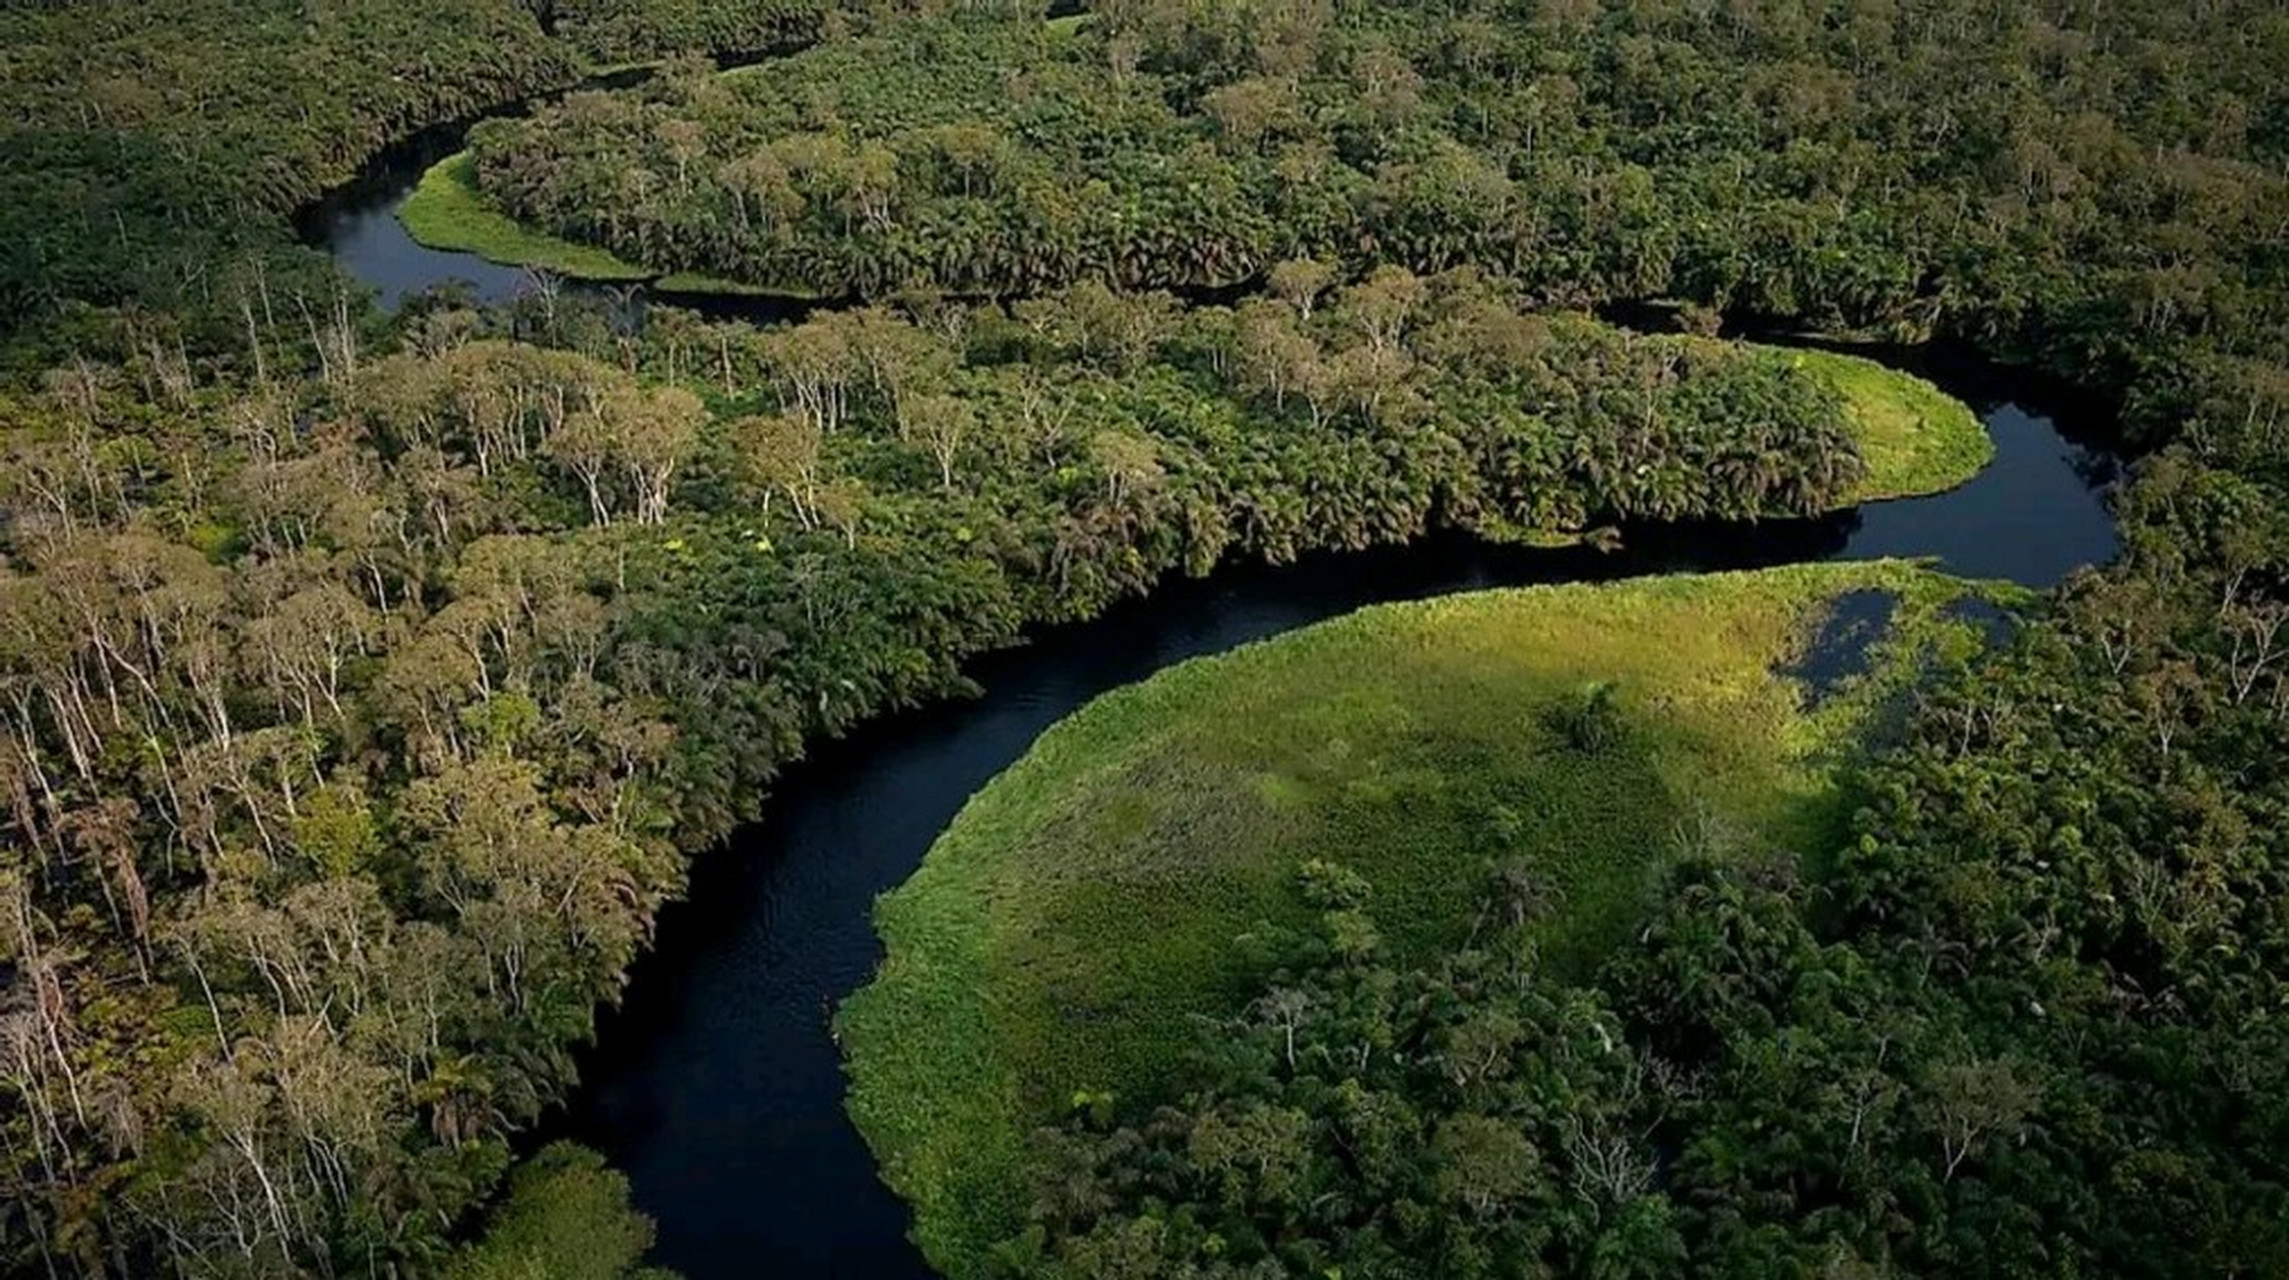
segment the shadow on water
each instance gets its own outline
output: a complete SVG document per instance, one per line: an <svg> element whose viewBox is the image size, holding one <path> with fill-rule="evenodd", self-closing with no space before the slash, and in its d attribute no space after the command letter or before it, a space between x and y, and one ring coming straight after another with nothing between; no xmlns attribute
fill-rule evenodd
<svg viewBox="0 0 2289 1280"><path fill-rule="evenodd" d="M694 1280L747 1276L917 1278L932 1274L906 1239L909 1212L884 1186L843 1109L844 1077L828 1023L832 1007L869 977L881 954L868 917L873 899L906 878L967 798L1056 721L1097 695L1185 658L1218 652L1372 604L1500 586L1892 556L1934 557L1956 573L2050 587L2077 567L2110 560L2117 546L2102 494L2116 467L2099 430L2063 430L2058 417L2103 424L2061 389L1944 348L1875 353L1924 374L1978 409L1998 444L1996 462L1974 481L1946 495L1874 505L1824 519L1744 525L1679 525L1626 529L1620 553L1494 547L1451 535L1400 548L1313 557L1289 567L1234 566L1118 607L1096 622L1044 631L1026 647L976 663L983 698L886 719L824 748L780 782L767 819L697 863L690 898L663 913L658 946L637 964L622 1006L604 1016L598 1045L584 1057L583 1088L551 1127L599 1147L631 1178L637 1204L658 1221L657 1261ZM504 302L531 287L526 272L413 244L394 213L423 168L460 146L464 125L412 138L303 219L304 234L381 293L385 304L456 278L472 282L480 299ZM780 320L803 309L784 300L693 298L709 314Z"/></svg>
<svg viewBox="0 0 2289 1280"><path fill-rule="evenodd" d="M1897 595L1884 590L1854 590L1834 599L1802 654L1784 673L1802 684L1809 705L1822 706L1848 682L1872 670L1877 644L1888 630L1899 603Z"/></svg>

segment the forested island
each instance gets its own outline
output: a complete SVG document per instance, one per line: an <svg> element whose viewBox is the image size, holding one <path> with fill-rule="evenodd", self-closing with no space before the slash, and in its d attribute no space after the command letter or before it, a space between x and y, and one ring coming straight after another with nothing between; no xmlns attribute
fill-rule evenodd
<svg viewBox="0 0 2289 1280"><path fill-rule="evenodd" d="M880 980L836 1014L859 1122L930 1266L952 1276L2265 1276L2289 1272L2289 291L2289 16L2267 0L1738 0L1716 3L1099 0L1074 13L1025 0L484 0L456 5L83 2L0 11L0 1102L0 1274L59 1276L622 1277L644 1273L657 1204L553 1124L599 1025L691 881L806 754L898 711L975 692L973 660L1195 575L1445 536L1586 549L1825 516L1964 484L1995 451L1973 412L1867 344L1938 344L2070 383L2103 407L2134 466L2112 495L2122 553L2039 593L1894 562L1572 586L1374 611L1150 681L1085 709L980 795L881 914ZM298 214L414 134L466 126L404 210L416 237L533 268L524 296L489 306L443 281L392 307L298 232ZM1834 624L1880 596L1882 618L1833 672ZM692 1279L754 1272L757 1258L691 1256Z"/></svg>

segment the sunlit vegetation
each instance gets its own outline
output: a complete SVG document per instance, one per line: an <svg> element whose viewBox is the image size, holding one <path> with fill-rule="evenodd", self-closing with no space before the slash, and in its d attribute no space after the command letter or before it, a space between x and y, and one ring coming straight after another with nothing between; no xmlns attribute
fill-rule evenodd
<svg viewBox="0 0 2289 1280"><path fill-rule="evenodd" d="M498 263L524 266L578 280L641 280L650 274L644 268L620 261L609 252L542 234L489 207L475 188L471 157L462 151L429 168L397 214L414 240L430 248L469 252Z"/></svg>
<svg viewBox="0 0 2289 1280"><path fill-rule="evenodd" d="M500 1176L508 1139L571 1083L571 1060L696 853L757 812L772 776L809 743L887 709L961 690L960 659L1011 641L1026 623L1088 616L1173 572L1407 539L1441 525L1570 530L1624 518L1809 514L1842 504L1863 477L1846 398L1785 351L1630 334L1582 319L1521 314L1485 281L1387 272L1310 298L1221 311L1086 286L1002 310L922 298L761 331L655 310L641 330L576 298L537 296L506 315L418 303L378 348L353 313L251 305L245 375L218 379L161 344L67 366L6 400L7 573L0 577L0 794L16 862L2 879L8 944L34 995L10 1013L19 1127L8 1168L27 1256L75 1252L93 1229L152 1268L196 1270L202 1257L265 1273L359 1256L433 1257L458 1211ZM122 1188L91 1215L72 1189L98 1180ZM318 369L283 380L306 334Z"/></svg>
<svg viewBox="0 0 2289 1280"><path fill-rule="evenodd" d="M1855 445L1864 462L1865 475L1852 494L1860 502L1938 493L1962 484L1983 469L1994 457L1994 443L1972 409L1921 380L1865 358L1817 350L1792 352L1790 362L1830 381L1844 396Z"/></svg>
<svg viewBox="0 0 2289 1280"><path fill-rule="evenodd" d="M1105 697L1055 728L966 808L911 881L881 902L877 919L889 953L875 983L846 1003L840 1022L853 1080L852 1111L918 1215L917 1232L934 1263L956 1277L986 1274L989 1246L1020 1228L1033 1178L1024 1138L1086 1103L1137 1118L1178 1097L1171 1081L1196 1036L1194 1020L1238 1017L1261 970L1314 916L1289 888L1297 866L1338 859L1370 885L1383 949L1399 963L1423 963L1488 931L1487 883L1500 876L1531 910L1530 940L1559 971L1583 977L1635 924L1665 863L1675 857L1756 858L1834 844L1842 818L1833 770L1882 708L1943 652L1959 660L1976 642L1945 610L1965 586L1900 564L1876 564L1491 593L1373 609L1220 658L1197 660ZM1790 674L1839 594L1888 592L1899 606L1868 670L1814 706Z"/></svg>

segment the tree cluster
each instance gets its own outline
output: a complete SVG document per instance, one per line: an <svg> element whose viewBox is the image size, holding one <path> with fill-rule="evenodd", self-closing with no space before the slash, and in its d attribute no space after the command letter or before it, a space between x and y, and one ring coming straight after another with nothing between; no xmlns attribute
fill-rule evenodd
<svg viewBox="0 0 2289 1280"><path fill-rule="evenodd" d="M534 301L517 317L425 303L377 344L349 311L271 327L251 305L243 376L218 376L123 325L111 359L75 358L0 406L5 561L0 563L0 1026L10 1254L18 1264L227 1275L437 1260L457 1213L496 1182L512 1135L572 1083L569 1049L587 1037L696 853L757 812L757 795L805 741L960 685L959 661L1037 621L1087 615L1177 569L1407 538L1439 522L1561 529L1624 516L1801 514L1836 504L1858 466L1836 392L1770 353L1522 315L1475 277L1425 281L1399 270L1231 314L1088 286L1002 311L925 297L764 330Z"/></svg>
<svg viewBox="0 0 2289 1280"><path fill-rule="evenodd" d="M908 23L721 81L669 77L636 94L583 96L476 135L481 186L509 212L644 263L837 296L922 287L1007 296L1099 276L1125 288L1197 289L1260 280L1279 262L1309 256L1356 274L1386 262L1428 273L1477 264L1563 304L1672 297L1706 308L1915 337L1941 331L2103 363L2163 334L2196 333L2249 352L2282 322L2276 308L2289 127L2276 72L2289 25L2272 6L1856 4L1558 5L1506 0L1423 8L1281 0L1214 6L1146 0L1098 6L1079 28L979 17Z"/></svg>
<svg viewBox="0 0 2289 1280"><path fill-rule="evenodd" d="M1807 881L1793 859L1682 863L1647 900L1642 922L1588 982L1568 982L1540 960L1532 929L1549 906L1529 869L1496 877L1470 944L1421 968L1382 957L1361 881L1324 864L1305 868L1304 890L1326 915L1234 1016L1205 1020L1185 1096L1114 1126L1112 1100L1083 1096L1066 1128L1041 1134L1031 1228L998 1250L996 1272L1045 1277L1896 1275L2242 1276L2289 1267L2289 1087L2278 1070L2289 938L2275 909L2285 852L2268 821L2285 799L2278 767L2249 755L2250 736L2279 732L2283 688L2244 604L2198 606L2223 624L2207 635L2162 625L2127 643L2120 587L2091 579L2070 594L2072 621L2034 636L1923 706L1904 745L1863 770L1855 841L1831 874ZM2170 711L2142 692L2173 661L2189 663ZM2085 681L2108 691L2064 714L2059 693Z"/></svg>

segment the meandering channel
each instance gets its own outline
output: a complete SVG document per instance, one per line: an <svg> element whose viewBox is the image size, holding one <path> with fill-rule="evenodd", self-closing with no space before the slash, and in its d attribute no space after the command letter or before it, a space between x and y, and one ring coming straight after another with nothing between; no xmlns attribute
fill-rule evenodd
<svg viewBox="0 0 2289 1280"><path fill-rule="evenodd" d="M1120 607L1097 622L1047 631L1027 647L978 664L983 698L884 721L819 753L781 782L767 819L697 866L690 899L664 914L659 947L637 965L623 1007L607 1016L561 1128L600 1148L632 1179L636 1203L658 1221L657 1261L692 1280L755 1276L923 1277L932 1274L905 1238L908 1211L878 1180L868 1152L844 1115L842 1066L828 1029L829 1010L868 978L880 955L868 914L874 897L906 878L969 795L1023 753L1041 731L1101 693L1186 658L1217 652L1376 603L1509 585L1888 556L1935 557L1953 572L2044 587L2113 555L2117 544L2103 496L2115 469L2099 415L2033 378L1952 351L1922 350L1888 354L1975 406L1997 441L1997 459L1976 481L1943 495L1870 506L1814 521L1627 528L1622 551L1527 550L1438 537L1408 547L1315 558L1287 567L1236 566ZM454 278L472 283L480 300L505 301L530 285L524 271L415 245L394 214L425 166L458 145L460 127L427 133L380 156L363 179L306 212L304 232L389 303ZM791 309L772 300L712 298L705 309L768 321Z"/></svg>

